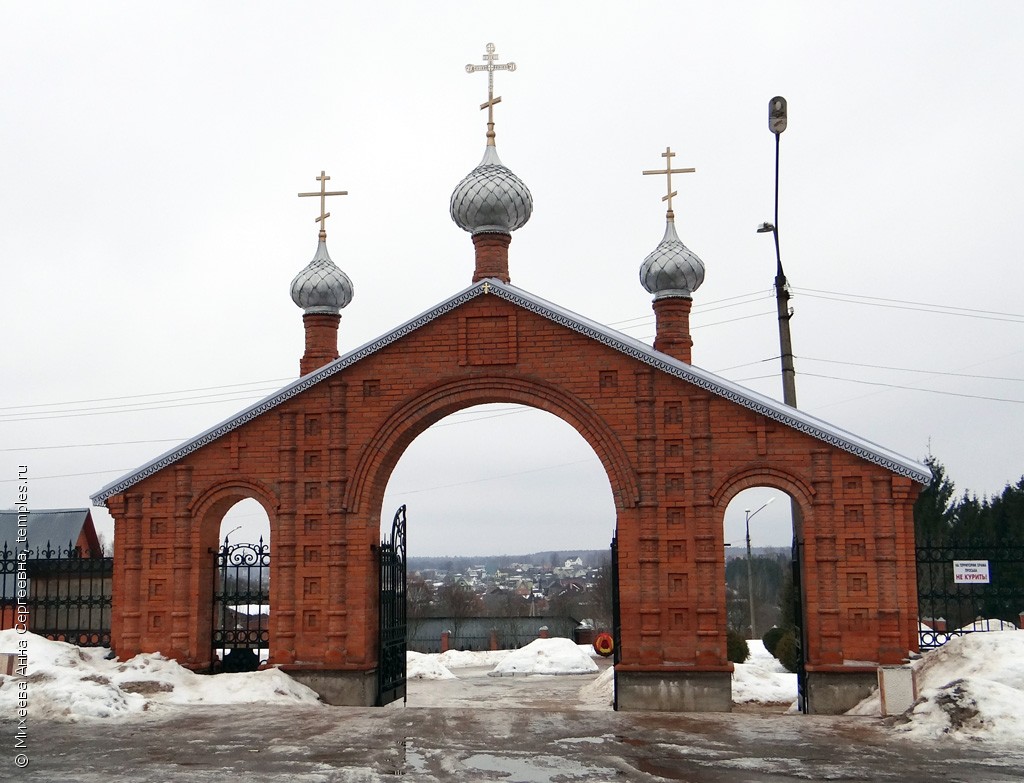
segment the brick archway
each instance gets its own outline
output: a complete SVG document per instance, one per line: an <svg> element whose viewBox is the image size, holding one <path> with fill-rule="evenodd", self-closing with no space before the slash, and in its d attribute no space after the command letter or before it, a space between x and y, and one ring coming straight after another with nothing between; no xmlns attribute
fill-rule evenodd
<svg viewBox="0 0 1024 783"><path fill-rule="evenodd" d="M748 486L775 486L794 497L802 511L808 613L813 619L807 664L812 710L841 711L874 681L874 665L899 662L917 640L912 508L926 467L690 364L542 300L493 277L479 282L375 341L331 361L323 324L310 315L307 334L315 349L303 363L309 372L271 396L116 481L92 497L115 516L115 619L113 637L119 655L162 649L193 669L208 666L209 652L202 649L203 562L216 520L241 497L256 497L268 512L272 529L271 664L283 667L335 704L373 704L377 669L377 573L371 546L377 541L384 490L396 462L416 436L448 414L481 403L512 402L548 411L573 427L599 456L611 487L617 516L622 655L615 674L620 709L729 710L732 665L727 661L722 516L731 497Z"/></svg>

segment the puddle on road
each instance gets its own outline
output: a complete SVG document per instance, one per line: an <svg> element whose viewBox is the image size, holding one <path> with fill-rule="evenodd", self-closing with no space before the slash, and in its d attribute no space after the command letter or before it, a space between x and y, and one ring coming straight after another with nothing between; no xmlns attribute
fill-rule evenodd
<svg viewBox="0 0 1024 783"><path fill-rule="evenodd" d="M615 769L606 767L586 766L579 762L548 755L533 755L528 757L502 756L490 754L476 754L461 761L462 765L473 771L504 773L509 776L502 779L512 783L552 783L557 777L559 781L584 780L592 780L595 774L613 778L619 773Z"/></svg>
<svg viewBox="0 0 1024 783"><path fill-rule="evenodd" d="M422 773L427 771L427 761L423 753L414 746L412 740L406 738L399 746L400 764L401 770L400 774L408 774L409 771Z"/></svg>
<svg viewBox="0 0 1024 783"><path fill-rule="evenodd" d="M665 765L646 760L635 759L631 759L629 763L640 771L658 777L673 781L692 781L693 778L682 776L682 772Z"/></svg>

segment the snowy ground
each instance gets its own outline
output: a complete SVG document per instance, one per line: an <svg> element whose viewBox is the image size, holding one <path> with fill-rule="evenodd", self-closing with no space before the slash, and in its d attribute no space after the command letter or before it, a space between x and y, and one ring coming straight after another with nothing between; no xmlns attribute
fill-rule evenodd
<svg viewBox="0 0 1024 783"><path fill-rule="evenodd" d="M397 702L383 709L330 707L318 703L312 693L277 671L209 677L191 674L158 655L143 655L126 662L106 661L101 650L83 650L42 639L1 632L0 651L14 650L19 639L29 640L29 768L18 771L18 780L74 780L79 783L195 781L199 783L248 778L276 783L382 782L403 774L420 781L472 780L517 783L695 780L705 781L866 780L925 783L938 778L1002 783L1024 779L1024 751L1020 747L1024 698L1024 632L974 635L916 663L924 699L899 724L877 718L878 702L861 704L862 716L805 716L780 714L795 694L794 676L783 672L758 644L751 643L752 659L736 668L733 691L743 704L770 705L768 709L741 708L732 714L612 713L612 663L587 649L548 640L519 654L516 676L491 677L487 674L514 656L513 652L410 655L409 705ZM14 738L18 678L6 677L0 685L0 732ZM598 674L538 674L556 660L559 668L597 666ZM7 773L14 751L0 759L0 780L12 779ZM940 740L948 735L980 741L947 743Z"/></svg>
<svg viewBox="0 0 1024 783"><path fill-rule="evenodd" d="M143 654L124 662L105 659L106 650L81 648L10 630L0 632L0 652L17 650L19 641L28 640L28 683L32 718L72 722L97 719L130 720L133 716L197 704L319 705L316 694L275 669L245 674L197 675L158 654ZM1003 631L960 636L913 662L920 698L913 708L893 722L893 729L908 738L928 741L945 736L994 743L1014 742L1024 735L1024 631ZM464 707L479 702L488 676L522 680L488 692L488 706L527 706L532 703L555 704L574 709L607 709L613 697L613 674L609 660L598 657L591 648L562 639L542 639L515 651L475 652L450 651L442 654L408 653L409 682L425 681L418 690L423 706ZM751 641L749 661L735 666L732 697L737 705L774 705L784 709L796 700L796 679L765 651L760 641ZM13 715L19 694L17 678L5 677L0 685L0 711ZM877 692L849 714L876 717L881 714Z"/></svg>
<svg viewBox="0 0 1024 783"><path fill-rule="evenodd" d="M738 704L792 705L797 700L797 681L796 674L788 672L765 648L761 640L749 640L748 645L750 656L744 664L736 664L732 681L733 703Z"/></svg>

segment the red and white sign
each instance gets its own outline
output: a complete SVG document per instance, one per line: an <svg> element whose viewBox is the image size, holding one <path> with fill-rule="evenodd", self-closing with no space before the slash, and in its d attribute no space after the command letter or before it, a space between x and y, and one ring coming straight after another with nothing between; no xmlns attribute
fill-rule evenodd
<svg viewBox="0 0 1024 783"><path fill-rule="evenodd" d="M976 561L964 560L953 560L954 582L960 584L965 583L986 584L990 584L989 569L989 561L985 560Z"/></svg>

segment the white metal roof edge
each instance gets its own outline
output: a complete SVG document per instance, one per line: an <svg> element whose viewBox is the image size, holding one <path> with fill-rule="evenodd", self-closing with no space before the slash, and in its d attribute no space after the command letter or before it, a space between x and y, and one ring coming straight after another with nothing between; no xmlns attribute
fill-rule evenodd
<svg viewBox="0 0 1024 783"><path fill-rule="evenodd" d="M104 505L108 498L119 493L337 373L480 295L493 294L664 372L687 381L703 389L899 474L925 484L932 478L927 466L730 381L657 351L647 344L496 279L487 279L474 284L433 308L407 321L392 331L355 349L313 372L300 378L236 414L108 484L90 497L94 505Z"/></svg>

